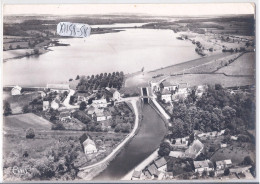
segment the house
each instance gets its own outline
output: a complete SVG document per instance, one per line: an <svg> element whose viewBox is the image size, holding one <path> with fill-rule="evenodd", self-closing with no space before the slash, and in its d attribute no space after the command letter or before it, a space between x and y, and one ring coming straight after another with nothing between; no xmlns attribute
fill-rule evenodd
<svg viewBox="0 0 260 184"><path fill-rule="evenodd" d="M148 170L144 171L145 178L147 179L151 179L152 177L152 176Z"/></svg>
<svg viewBox="0 0 260 184"><path fill-rule="evenodd" d="M227 144L221 144L220 147L222 148L226 148L227 146Z"/></svg>
<svg viewBox="0 0 260 184"><path fill-rule="evenodd" d="M71 114L68 110L68 112L61 112L59 116L59 120L62 121L67 121L71 120Z"/></svg>
<svg viewBox="0 0 260 184"><path fill-rule="evenodd" d="M11 91L11 95L15 96L16 95L21 95L22 89L20 86L14 86Z"/></svg>
<svg viewBox="0 0 260 184"><path fill-rule="evenodd" d="M169 155L170 157L179 158L185 158L185 153L181 151L170 151Z"/></svg>
<svg viewBox="0 0 260 184"><path fill-rule="evenodd" d="M185 152L186 157L194 159L199 155L200 155L204 147L204 145L197 139L198 140L194 140L193 142Z"/></svg>
<svg viewBox="0 0 260 184"><path fill-rule="evenodd" d="M95 109L95 114L97 122L98 121L102 121L106 120L106 115L105 117L104 110L102 109Z"/></svg>
<svg viewBox="0 0 260 184"><path fill-rule="evenodd" d="M112 118L111 114L109 112L105 111L102 109L96 109L95 112L95 114L97 121L102 121L107 120Z"/></svg>
<svg viewBox="0 0 260 184"><path fill-rule="evenodd" d="M117 101L121 99L121 94L117 91L118 90L114 88L110 88L106 87L105 90L106 90L106 94L110 97L115 101Z"/></svg>
<svg viewBox="0 0 260 184"><path fill-rule="evenodd" d="M197 88L195 94L196 96L200 98L206 90L207 88L207 86L205 85L201 85L197 86Z"/></svg>
<svg viewBox="0 0 260 184"><path fill-rule="evenodd" d="M170 85L168 86L164 86L164 89L166 89L170 91L176 91L178 87L178 85Z"/></svg>
<svg viewBox="0 0 260 184"><path fill-rule="evenodd" d="M60 92L69 91L70 87L69 89L69 84L47 84L47 87L46 88L51 90L49 91L53 91Z"/></svg>
<svg viewBox="0 0 260 184"><path fill-rule="evenodd" d="M95 113L95 107L91 106L87 109L87 113L90 117L91 116L92 119L94 119Z"/></svg>
<svg viewBox="0 0 260 184"><path fill-rule="evenodd" d="M167 162L164 157L161 157L161 158L155 161L154 163L158 170L158 171L165 172L166 172L167 166L167 164L166 166Z"/></svg>
<svg viewBox="0 0 260 184"><path fill-rule="evenodd" d="M231 140L235 140L235 141L239 138L235 136L231 136Z"/></svg>
<svg viewBox="0 0 260 184"><path fill-rule="evenodd" d="M163 89L161 93L161 100L165 103L171 102L171 95L172 97L171 91L170 91L167 89Z"/></svg>
<svg viewBox="0 0 260 184"><path fill-rule="evenodd" d="M158 177L159 173L160 173L155 165L156 164L151 164L147 169L149 173L153 176Z"/></svg>
<svg viewBox="0 0 260 184"><path fill-rule="evenodd" d="M43 98L47 96L47 94L43 91L39 91L41 97Z"/></svg>
<svg viewBox="0 0 260 184"><path fill-rule="evenodd" d="M60 105L60 101L58 99L54 99L51 103L51 108L55 110L57 110L58 109Z"/></svg>
<svg viewBox="0 0 260 184"><path fill-rule="evenodd" d="M49 101L43 101L43 111L47 111L49 109L50 105Z"/></svg>
<svg viewBox="0 0 260 184"><path fill-rule="evenodd" d="M92 101L92 105L98 108L102 108L107 107L107 103L106 99L100 99L98 100L94 100Z"/></svg>
<svg viewBox="0 0 260 184"><path fill-rule="evenodd" d="M92 139L91 136L85 133L80 137L80 143L82 144L84 151L85 154L88 155L95 153L97 153L97 149L95 143Z"/></svg>
<svg viewBox="0 0 260 184"><path fill-rule="evenodd" d="M206 160L202 161L194 161L193 164L194 164L195 172L202 174L205 170L207 173L211 171L214 171L214 167L213 163L209 160Z"/></svg>
<svg viewBox="0 0 260 184"><path fill-rule="evenodd" d="M182 138L179 138L175 139L175 144L172 144L173 147L178 148L188 148L188 138L186 137Z"/></svg>
<svg viewBox="0 0 260 184"><path fill-rule="evenodd" d="M140 171L133 170L135 171L133 172L131 180L139 180L141 177L142 172Z"/></svg>
<svg viewBox="0 0 260 184"><path fill-rule="evenodd" d="M229 158L229 160L226 160L216 161L216 169L217 171L221 170L225 170L223 169L228 168L232 166L232 162Z"/></svg>
<svg viewBox="0 0 260 184"><path fill-rule="evenodd" d="M188 84L186 83L179 83L177 89L176 87L176 91L172 96L172 100L175 101L179 101L181 99L186 99L189 93L188 86Z"/></svg>

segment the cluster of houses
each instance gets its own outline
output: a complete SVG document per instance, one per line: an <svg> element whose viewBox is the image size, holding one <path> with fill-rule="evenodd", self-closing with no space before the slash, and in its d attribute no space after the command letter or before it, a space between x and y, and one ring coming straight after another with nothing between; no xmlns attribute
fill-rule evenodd
<svg viewBox="0 0 260 184"><path fill-rule="evenodd" d="M160 92L161 98L161 100L165 103L172 103L170 102L175 101L177 102L181 99L186 99L189 94L191 89L190 88L188 84L189 83L185 83L171 84L173 83L166 81L164 81L160 83L161 84L154 82L150 82L151 89L152 89L154 93L156 93ZM196 96L201 97L204 91L206 90L207 86L205 85L198 85L196 91Z"/></svg>
<svg viewBox="0 0 260 184"><path fill-rule="evenodd" d="M211 131L210 133L206 133L207 135L204 135L205 133L197 134L195 135L195 139L189 146L189 137L185 137L176 139L172 144L170 140L164 140L170 144L174 151L170 151L169 156L176 159L184 159L188 158L193 160L193 169L194 173L201 175L205 172L208 176L212 170L215 175L219 174L223 174L225 169L231 167L232 163L231 159L222 160L216 161L214 164L211 160L205 159L207 160L196 161L196 158L202 153L204 149L204 145L199 139L200 137L209 136L214 136ZM144 170L140 171L134 171L132 175L132 180L143 180L148 179L146 180L155 179L160 180L170 178L172 180L173 176L172 172L167 172L167 160L163 157L158 158L160 159L155 160L147 166ZM219 136L224 134L224 130L219 132Z"/></svg>

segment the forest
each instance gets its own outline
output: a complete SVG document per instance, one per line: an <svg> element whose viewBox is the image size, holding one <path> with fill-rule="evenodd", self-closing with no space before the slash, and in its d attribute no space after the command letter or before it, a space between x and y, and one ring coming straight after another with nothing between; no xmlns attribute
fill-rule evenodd
<svg viewBox="0 0 260 184"><path fill-rule="evenodd" d="M255 129L255 124L256 120L255 117L256 113L255 94L254 90L248 91L237 90L231 94L230 90L224 88L220 85L215 85L214 87L210 86L201 98L197 98L195 94L195 89L192 90L187 99L182 102L175 103L172 113L171 120L173 123L172 136L175 138L179 137L183 137L191 134L194 130L198 130L204 132L219 131L225 129L231 134L235 135L240 134L246 130L250 130Z"/></svg>

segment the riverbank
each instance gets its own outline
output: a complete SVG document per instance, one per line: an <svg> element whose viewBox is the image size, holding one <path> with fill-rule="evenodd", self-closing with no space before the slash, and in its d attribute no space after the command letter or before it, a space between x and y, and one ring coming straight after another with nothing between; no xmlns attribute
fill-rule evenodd
<svg viewBox="0 0 260 184"><path fill-rule="evenodd" d="M132 107L135 114L135 123L133 129L130 134L128 134L126 138L111 152L108 156L99 162L92 165L81 168L79 168L80 172L78 173L78 177L84 180L90 180L92 179L104 170L109 164L116 156L121 150L136 134L138 130L140 117L139 116L139 111L137 106L138 100L137 98L131 98L130 102ZM126 101L128 100L126 99L125 99Z"/></svg>

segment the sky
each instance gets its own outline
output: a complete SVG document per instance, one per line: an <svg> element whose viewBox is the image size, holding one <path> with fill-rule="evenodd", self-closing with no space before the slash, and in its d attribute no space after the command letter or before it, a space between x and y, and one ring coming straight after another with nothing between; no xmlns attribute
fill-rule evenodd
<svg viewBox="0 0 260 184"><path fill-rule="evenodd" d="M184 15L188 16L205 15L216 15L239 14L254 14L255 9L254 4L246 3L207 3L202 4L72 4L59 4L37 5L4 5L4 15L21 14L29 15L32 14L42 14L65 15L90 14L121 14L119 13L136 14L159 15L165 16Z"/></svg>

